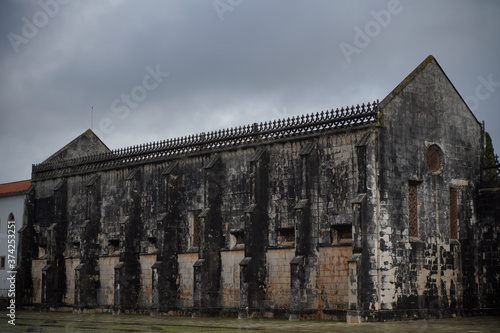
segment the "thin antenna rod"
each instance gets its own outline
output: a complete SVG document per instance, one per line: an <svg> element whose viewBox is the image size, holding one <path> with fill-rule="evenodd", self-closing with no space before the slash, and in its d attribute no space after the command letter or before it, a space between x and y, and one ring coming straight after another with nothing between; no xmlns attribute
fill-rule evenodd
<svg viewBox="0 0 500 333"><path fill-rule="evenodd" d="M90 125L90 129L93 129L93 105L91 108L91 114Z"/></svg>

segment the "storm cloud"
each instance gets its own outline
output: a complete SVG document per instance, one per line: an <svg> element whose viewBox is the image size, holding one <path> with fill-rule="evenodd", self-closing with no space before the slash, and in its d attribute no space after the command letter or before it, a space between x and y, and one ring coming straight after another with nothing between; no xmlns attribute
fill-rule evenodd
<svg viewBox="0 0 500 333"><path fill-rule="evenodd" d="M485 123L499 153L500 149L499 107L500 103L500 4L496 1L343 1L291 1L221 0L209 1L55 0L21 1L1 1L0 26L0 157L0 183L30 178L31 165L42 161L90 127L112 149L148 142L340 107L382 99L422 61L430 54L434 55L477 118Z"/></svg>

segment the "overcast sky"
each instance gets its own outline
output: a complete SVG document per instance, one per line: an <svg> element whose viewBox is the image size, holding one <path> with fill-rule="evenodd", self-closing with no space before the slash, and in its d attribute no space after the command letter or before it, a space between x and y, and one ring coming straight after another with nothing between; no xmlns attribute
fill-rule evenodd
<svg viewBox="0 0 500 333"><path fill-rule="evenodd" d="M2 0L0 4L0 183L31 178L31 164L41 162L67 143L91 127L111 149L192 134L382 99L422 61L430 54L434 55L456 88L494 139L496 152L500 154L500 1L426 1L394 0L372 1L214 0L202 1L50 0L24 1Z"/></svg>

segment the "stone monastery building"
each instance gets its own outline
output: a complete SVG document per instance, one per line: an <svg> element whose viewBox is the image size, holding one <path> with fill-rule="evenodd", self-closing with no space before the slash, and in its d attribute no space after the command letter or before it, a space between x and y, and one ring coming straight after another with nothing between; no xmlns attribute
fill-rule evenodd
<svg viewBox="0 0 500 333"><path fill-rule="evenodd" d="M18 303L28 307L55 310L129 312L305 318L346 319L350 322L399 318L427 318L499 308L500 302L500 190L482 185L484 130L433 57L429 56L383 100L357 106L135 146L111 151L90 129L41 163L33 166L31 187L27 192L17 275Z"/></svg>

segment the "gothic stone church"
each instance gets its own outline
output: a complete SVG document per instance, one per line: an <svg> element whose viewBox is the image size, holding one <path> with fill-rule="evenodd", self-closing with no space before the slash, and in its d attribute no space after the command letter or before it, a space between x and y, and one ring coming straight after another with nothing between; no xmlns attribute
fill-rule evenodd
<svg viewBox="0 0 500 333"><path fill-rule="evenodd" d="M405 318L428 318L500 307L499 190L481 187L484 130L433 57L429 56L383 100L341 109L140 145L111 151L90 129L32 169L32 184L26 196L24 225L20 232L21 239L17 279L18 303L30 308L58 310L240 316L341 319L351 322Z"/></svg>

